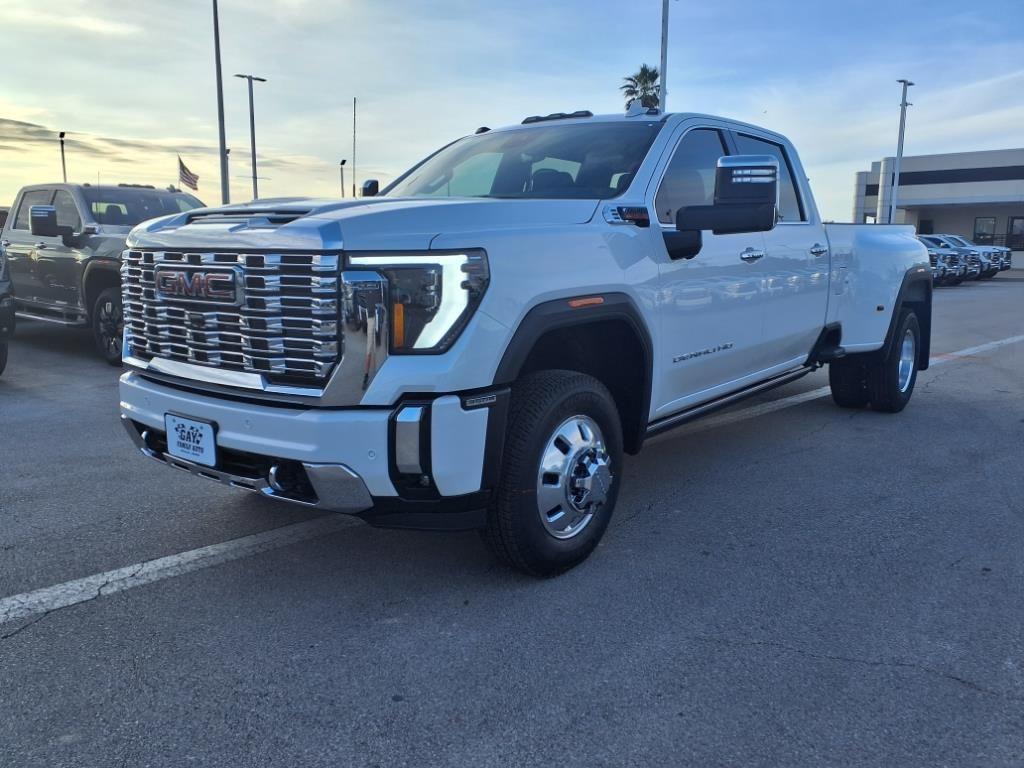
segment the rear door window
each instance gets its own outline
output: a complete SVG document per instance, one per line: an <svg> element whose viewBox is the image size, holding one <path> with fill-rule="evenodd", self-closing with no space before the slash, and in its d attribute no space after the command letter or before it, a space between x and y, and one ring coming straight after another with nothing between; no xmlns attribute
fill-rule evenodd
<svg viewBox="0 0 1024 768"><path fill-rule="evenodd" d="M736 134L735 137L739 154L766 155L772 155L778 159L780 172L779 187L779 206L780 222L802 222L807 220L805 212L794 177L790 161L785 150L781 145L759 138L743 134Z"/></svg>
<svg viewBox="0 0 1024 768"><path fill-rule="evenodd" d="M30 208L34 205L46 205L51 202L53 191L48 189L27 191L23 194L15 220L13 229L26 231L30 230Z"/></svg>

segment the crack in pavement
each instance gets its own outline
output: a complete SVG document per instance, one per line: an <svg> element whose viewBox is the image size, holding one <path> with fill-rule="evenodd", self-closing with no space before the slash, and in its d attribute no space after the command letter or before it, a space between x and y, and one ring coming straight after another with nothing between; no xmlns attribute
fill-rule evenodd
<svg viewBox="0 0 1024 768"><path fill-rule="evenodd" d="M37 624L52 614L65 610L74 606L94 601L94 600L105 595L103 590L115 582L125 579L131 579L138 575L144 568L146 564L140 564L136 569L126 576L114 577L106 580L97 587L96 592L92 597L82 600L71 605L67 605L47 610L31 620L20 626L13 631L0 636L0 640L6 640L14 637L20 634L25 630Z"/></svg>
<svg viewBox="0 0 1024 768"><path fill-rule="evenodd" d="M765 647L793 653L807 658L873 667L912 669L953 682L979 693L1011 701L1024 701L1023 697L985 687L968 679L914 662L895 660L864 659L855 657L816 653L774 641L760 640L739 640L710 636L697 636L689 635L682 639L734 647Z"/></svg>

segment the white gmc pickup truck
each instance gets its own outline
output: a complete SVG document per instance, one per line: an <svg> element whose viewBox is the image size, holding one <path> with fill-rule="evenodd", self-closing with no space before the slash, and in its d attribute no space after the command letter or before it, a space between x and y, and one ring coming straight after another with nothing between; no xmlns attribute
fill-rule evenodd
<svg viewBox="0 0 1024 768"><path fill-rule="evenodd" d="M192 474L310 507L355 514L380 526L479 530L499 559L530 574L551 575L577 565L593 550L609 523L623 477L623 454L640 452L645 438L828 365L833 398L841 407L902 410L929 358L932 283L928 255L909 226L823 225L795 149L782 135L726 119L639 109L625 115L553 114L458 139L421 162L381 192L369 181L360 200L279 199L185 212L144 223L130 232L123 261L126 372L120 380L121 420L143 454Z"/></svg>

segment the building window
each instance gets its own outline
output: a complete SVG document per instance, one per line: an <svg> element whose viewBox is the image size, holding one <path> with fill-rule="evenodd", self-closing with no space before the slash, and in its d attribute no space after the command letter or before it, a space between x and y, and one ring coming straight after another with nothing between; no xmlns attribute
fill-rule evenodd
<svg viewBox="0 0 1024 768"><path fill-rule="evenodd" d="M1011 216L1008 221L1006 246L1014 250L1024 250L1024 216Z"/></svg>
<svg viewBox="0 0 1024 768"><path fill-rule="evenodd" d="M925 235L929 235L934 234L934 221L930 219L920 219L918 226L918 234Z"/></svg>
<svg viewBox="0 0 1024 768"><path fill-rule="evenodd" d="M976 244L983 245L992 244L995 235L996 221L996 217L979 217L975 219L973 240Z"/></svg>

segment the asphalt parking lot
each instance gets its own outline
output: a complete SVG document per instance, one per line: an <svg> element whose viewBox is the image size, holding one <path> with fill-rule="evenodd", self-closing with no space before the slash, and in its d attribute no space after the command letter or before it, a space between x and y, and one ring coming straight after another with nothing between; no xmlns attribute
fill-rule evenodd
<svg viewBox="0 0 1024 768"><path fill-rule="evenodd" d="M95 598L0 624L0 764L14 766L182 766L696 765L700 766L1021 765L1024 750L1024 337L1024 272L1015 270L989 281L936 290L933 356L942 363L920 376L912 404L899 416L840 410L818 391L827 381L822 372L656 441L631 461L616 517L593 558L554 581L535 581L498 568L473 535L379 531L343 517L326 519L170 471L135 454L117 419L116 370L94 358L87 335L35 323L21 325L0 390L0 599L124 568L133 577L150 561L252 536L218 556L177 560L155 578L108 595L100 581Z"/></svg>

